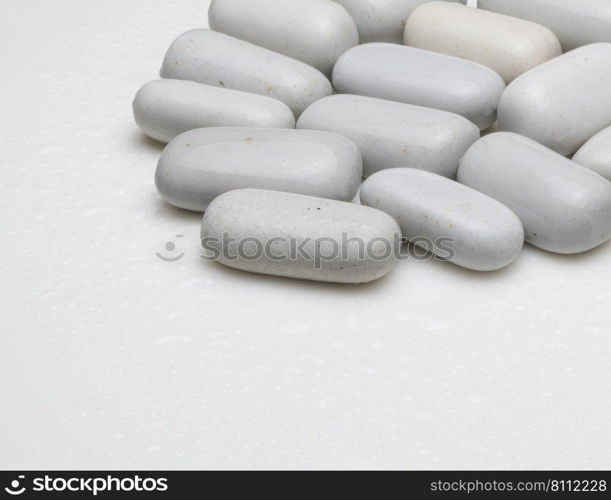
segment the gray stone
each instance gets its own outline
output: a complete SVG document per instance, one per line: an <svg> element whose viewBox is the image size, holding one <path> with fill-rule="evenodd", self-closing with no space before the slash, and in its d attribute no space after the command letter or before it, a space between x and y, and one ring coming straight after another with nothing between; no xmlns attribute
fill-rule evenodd
<svg viewBox="0 0 611 500"><path fill-rule="evenodd" d="M415 169L390 169L375 174L366 180L359 191L362 204L384 211L397 220L402 231L403 237L453 263L469 269L481 271L493 271L507 266L517 258L523 246L524 234L520 220L510 209L497 201L464 185L438 175Z"/></svg>
<svg viewBox="0 0 611 500"><path fill-rule="evenodd" d="M162 78L188 80L262 95L275 98L287 104L297 116L310 104L323 97L331 94L333 90L329 81L320 71L297 60L224 34L204 29L194 29L181 35L172 43L165 56L161 70Z"/></svg>
<svg viewBox="0 0 611 500"><path fill-rule="evenodd" d="M352 200L358 190L362 174L361 156L355 144L341 136L327 132L284 129L236 128L206 128L189 131L177 137L166 146L159 160L155 177L157 189L165 200L178 207L195 211L203 211L214 198L227 191L243 188L256 188L292 192L347 201Z"/></svg>
<svg viewBox="0 0 611 500"><path fill-rule="evenodd" d="M310 280L344 283L364 283L380 278L388 273L396 263L401 231L394 219L381 211L350 203L275 191L245 189L232 191L218 197L210 204L203 217L201 235L206 256L232 268L258 273Z"/></svg>
<svg viewBox="0 0 611 500"><path fill-rule="evenodd" d="M205 127L248 127L295 128L295 119L290 109L283 103L273 98L182 80L161 79L149 82L142 86L136 94L133 104L133 110L135 121L145 134L161 142L168 142L178 135L189 130Z"/></svg>
<svg viewBox="0 0 611 500"><path fill-rule="evenodd" d="M311 129L324 130L341 134L355 142L363 155L364 176L368 176L377 171L390 168L403 167L416 168L426 170L449 177L455 177L459 161L470 145L479 139L479 130L474 124L461 116L444 111L374 98L350 95L335 95L324 98L310 106L301 116L296 127L300 129Z"/></svg>
<svg viewBox="0 0 611 500"><path fill-rule="evenodd" d="M565 156L575 153L589 138L611 124L611 44L601 43L581 47L549 61L529 71L512 82L502 94L498 108L499 129L524 135Z"/></svg>
<svg viewBox="0 0 611 500"><path fill-rule="evenodd" d="M518 215L524 228L526 240L536 246L555 253L572 254L584 252L602 244L611 238L611 183L595 173L527 138L513 133L499 132L486 136L473 145L462 159L458 172L458 181L491 197L506 205Z"/></svg>
<svg viewBox="0 0 611 500"><path fill-rule="evenodd" d="M505 87L503 79L492 70L478 63L455 57L416 48L384 43L371 43L352 48L340 57L333 71L333 83L338 93L363 95L444 110L464 116L473 122L482 130L487 128L496 120L496 111L499 98Z"/></svg>

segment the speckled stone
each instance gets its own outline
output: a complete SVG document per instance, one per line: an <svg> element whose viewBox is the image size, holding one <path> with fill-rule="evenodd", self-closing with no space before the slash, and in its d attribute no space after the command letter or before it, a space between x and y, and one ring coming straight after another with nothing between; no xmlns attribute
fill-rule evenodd
<svg viewBox="0 0 611 500"><path fill-rule="evenodd" d="M145 134L161 142L168 142L181 133L197 128L222 126L227 127L295 128L295 118L288 106L273 98L182 80L163 79L148 82L138 90L133 103L133 110L135 121Z"/></svg>
<svg viewBox="0 0 611 500"><path fill-rule="evenodd" d="M499 98L505 87L503 79L494 71L480 64L463 59L416 48L384 43L371 43L352 48L340 57L333 71L333 85L339 93L357 94L439 109L462 115L470 120L483 130L489 127L496 119L496 111Z"/></svg>
<svg viewBox="0 0 611 500"><path fill-rule="evenodd" d="M524 234L520 220L510 209L497 201L464 185L438 175L415 169L390 169L375 174L366 180L360 190L360 199L363 204L384 211L397 220L402 231L403 237L462 267L480 271L493 271L507 266L517 258L523 246Z"/></svg>
<svg viewBox="0 0 611 500"><path fill-rule="evenodd" d="M527 138L516 134L500 132L486 136L473 145L462 159L458 172L458 181L489 196L506 205L518 215L524 227L526 240L537 247L556 253L571 254L584 252L602 244L611 238L611 183L595 173Z"/></svg>
<svg viewBox="0 0 611 500"><path fill-rule="evenodd" d="M297 127L301 129L313 129L324 130L341 134L356 142L363 156L364 175L368 176L377 171L389 168L404 167L423 169L449 177L455 176L459 161L470 145L479 139L479 130L474 124L461 116L443 111L374 98L350 95L333 95L325 98L313 104L300 117Z"/></svg>
<svg viewBox="0 0 611 500"><path fill-rule="evenodd" d="M177 137L166 146L158 162L155 178L157 188L162 197L175 206L195 211L203 211L214 198L227 191L242 188L255 188L277 190L348 201L352 200L358 191L362 174L361 156L355 144L341 136L327 132L279 129L227 128L207 128L189 131Z"/></svg>
<svg viewBox="0 0 611 500"><path fill-rule="evenodd" d="M494 70L508 83L530 69L562 53L560 43L554 33L544 26L512 17L461 5L442 2L429 2L415 9L409 18L405 30L404 42L407 45L463 58L480 63Z"/></svg>
<svg viewBox="0 0 611 500"><path fill-rule="evenodd" d="M345 9L338 3L326 0L246 0L213 0L208 11L209 24L212 29L269 49L304 62L318 69L325 74L330 74L334 64L341 54L360 42L355 22Z"/></svg>
<svg viewBox="0 0 611 500"><path fill-rule="evenodd" d="M362 283L378 279L387 274L397 262L396 253L400 240L400 228L392 217L378 210L344 202L275 191L245 189L232 191L218 197L210 204L203 217L201 232L202 243L207 253L214 249L217 242L223 242L216 250L224 250L213 255L218 262L233 268L251 272L310 280L344 283ZM256 242L272 250L259 258L249 258L257 254ZM302 248L304 253L292 249ZM238 250L242 241L243 251Z"/></svg>
<svg viewBox="0 0 611 500"><path fill-rule="evenodd" d="M565 156L573 154L591 137L604 128L611 125L611 93L611 44L601 43L581 47L536 67L512 82L501 96L498 109L499 125L501 130L517 133L528 137Z"/></svg>
<svg viewBox="0 0 611 500"><path fill-rule="evenodd" d="M608 127L597 134L587 141L577 152L573 157L573 161L590 169L602 176L611 181L611 127Z"/></svg>
<svg viewBox="0 0 611 500"><path fill-rule="evenodd" d="M179 36L172 44L166 53L161 70L162 78L188 80L262 95L275 98L287 104L297 116L310 104L323 97L331 94L333 90L330 82L320 71L300 61L221 33L203 29L194 29Z"/></svg>

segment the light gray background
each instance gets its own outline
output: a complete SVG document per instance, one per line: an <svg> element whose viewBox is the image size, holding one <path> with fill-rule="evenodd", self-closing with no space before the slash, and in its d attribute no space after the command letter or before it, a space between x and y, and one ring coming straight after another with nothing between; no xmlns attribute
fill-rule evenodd
<svg viewBox="0 0 611 500"><path fill-rule="evenodd" d="M559 257L528 247L513 267L494 274L477 274L440 262L403 262L388 278L367 286L333 286L248 275L199 261L199 216L172 208L158 199L152 176L161 146L144 138L132 121L131 100L139 85L156 76L165 50L178 33L205 23L205 2L197 0L2 0L2 78L0 136L2 146L1 215L0 468L611 468L611 358L611 244L583 256ZM165 263L155 256L171 240L185 256L176 263Z"/></svg>

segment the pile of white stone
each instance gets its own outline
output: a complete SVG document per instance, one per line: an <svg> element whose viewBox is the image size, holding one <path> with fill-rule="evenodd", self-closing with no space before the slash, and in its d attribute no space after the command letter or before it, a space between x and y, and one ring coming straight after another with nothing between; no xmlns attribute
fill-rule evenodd
<svg viewBox="0 0 611 500"><path fill-rule="evenodd" d="M166 52L159 79L147 83L138 91L133 106L136 122L149 137L168 143L158 162L155 179L161 197L179 208L203 212L202 243L211 258L231 267L266 274L324 281L355 283L371 281L387 274L401 257L401 243L406 240L462 267L487 272L505 267L517 258L525 241L546 251L569 254L587 251L611 239L611 7L609 0L479 0L478 9L455 2L426 2L419 0L213 0L208 13L210 29L194 29L179 36Z"/></svg>

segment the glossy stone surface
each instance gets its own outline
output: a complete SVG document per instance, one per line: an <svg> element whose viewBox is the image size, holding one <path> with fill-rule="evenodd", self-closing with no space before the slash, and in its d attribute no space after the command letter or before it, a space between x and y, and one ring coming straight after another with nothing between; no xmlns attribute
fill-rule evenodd
<svg viewBox="0 0 611 500"><path fill-rule="evenodd" d="M221 32L302 61L318 69L325 74L330 74L334 64L341 54L359 43L358 31L354 20L340 4L329 0L258 0L213 0L208 11L210 29Z"/></svg>
<svg viewBox="0 0 611 500"><path fill-rule="evenodd" d="M132 106L135 120L144 133L152 138L162 142L168 142L181 133L197 128L222 126L227 127L295 128L295 119L290 109L283 103L273 98L182 80L161 79L148 82L138 90Z"/></svg>
<svg viewBox="0 0 611 500"><path fill-rule="evenodd" d="M481 271L493 271L507 266L517 258L523 246L524 234L520 220L510 209L490 197L454 181L422 170L406 169L391 169L375 173L363 183L359 194L362 204L379 209L389 214L399 223L403 237L447 260L465 268Z"/></svg>
<svg viewBox="0 0 611 500"><path fill-rule="evenodd" d="M333 83L337 92L369 96L444 110L464 116L474 123L482 130L487 128L495 121L498 100L505 87L503 80L498 74L483 65L455 57L411 47L381 43L371 43L362 45L349 50L338 60L333 73Z"/></svg>
<svg viewBox="0 0 611 500"><path fill-rule="evenodd" d="M573 157L573 161L590 169L602 176L611 181L611 127L608 127L587 141L577 152Z"/></svg>
<svg viewBox="0 0 611 500"><path fill-rule="evenodd" d="M400 230L394 219L381 211L345 202L267 190L243 189L228 192L215 199L204 213L201 230L202 246L215 260L229 267L257 273L311 280L342 283L360 283L372 281L386 275L396 263L396 252L400 239Z"/></svg>
<svg viewBox="0 0 611 500"><path fill-rule="evenodd" d="M513 132L526 136L566 156L571 155L591 137L611 124L611 44L601 43L581 47L545 63L524 74L509 85L501 97L498 109L499 126L501 130Z"/></svg>
<svg viewBox="0 0 611 500"><path fill-rule="evenodd" d="M611 42L611 3L607 0L478 0L478 8L485 9L535 22L548 27L558 36L564 51L568 51L583 45L598 42Z"/></svg>
<svg viewBox="0 0 611 500"><path fill-rule="evenodd" d="M429 0L335 0L339 4L343 5L356 22L361 44L375 42L402 43L405 24L411 12L420 5ZM455 2L460 1L464 4L464 0L446 0Z"/></svg>
<svg viewBox="0 0 611 500"><path fill-rule="evenodd" d="M340 94L327 97L315 103L304 112L297 123L299 129L323 130L340 134L354 141L359 148L363 157L364 175L368 176L377 171L390 168L406 167L426 170L449 177L455 176L459 161L470 145L479 139L479 129L464 117L443 111L368 97Z"/></svg>
<svg viewBox="0 0 611 500"><path fill-rule="evenodd" d="M561 46L556 36L546 27L520 19L462 5L439 2L431 2L418 7L409 17L405 30L404 43L408 45L470 60L480 63L494 70L508 83L530 69L561 54Z"/></svg>
<svg viewBox="0 0 611 500"><path fill-rule="evenodd" d="M194 211L203 211L214 198L227 191L243 188L256 188L292 192L347 201L352 200L359 188L362 172L361 156L355 144L344 137L326 132L276 129L222 128L209 128L190 131L175 138L164 150L158 163L155 179L158 192L172 205Z"/></svg>
<svg viewBox="0 0 611 500"><path fill-rule="evenodd" d="M556 253L571 254L584 252L600 245L611 238L611 183L595 173L527 138L516 134L500 132L484 137L471 147L462 160L458 172L458 181L495 199L506 205L518 215L524 227L526 240L537 247Z"/></svg>
<svg viewBox="0 0 611 500"><path fill-rule="evenodd" d="M309 105L322 97L332 93L332 86L323 74L311 66L283 55L224 34L204 29L194 29L179 36L172 44L166 53L161 70L161 78L183 79L253 93L275 98L287 104L297 116Z"/></svg>

